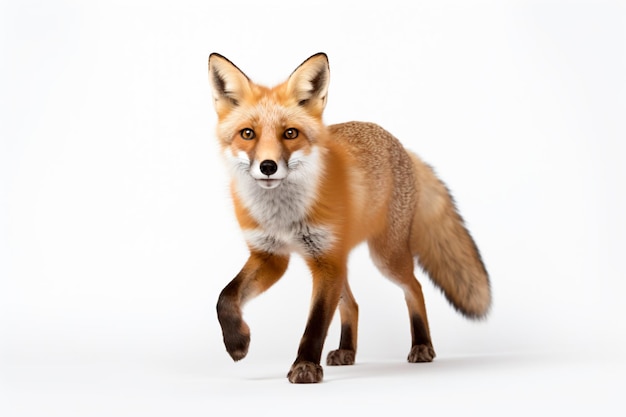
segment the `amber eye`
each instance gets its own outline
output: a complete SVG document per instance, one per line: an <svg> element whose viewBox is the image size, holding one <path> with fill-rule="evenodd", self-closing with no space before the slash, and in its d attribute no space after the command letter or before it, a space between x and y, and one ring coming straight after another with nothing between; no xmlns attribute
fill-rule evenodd
<svg viewBox="0 0 626 417"><path fill-rule="evenodd" d="M283 137L286 139L293 139L297 138L299 133L297 129L293 128L289 128L284 132Z"/></svg>
<svg viewBox="0 0 626 417"><path fill-rule="evenodd" d="M240 136L245 140L250 140L255 138L255 133L252 129L246 128L245 128L240 131Z"/></svg>

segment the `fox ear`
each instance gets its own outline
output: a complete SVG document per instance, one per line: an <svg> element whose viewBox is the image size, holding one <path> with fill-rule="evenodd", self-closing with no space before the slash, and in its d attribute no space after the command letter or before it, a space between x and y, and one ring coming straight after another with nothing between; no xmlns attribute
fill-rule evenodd
<svg viewBox="0 0 626 417"><path fill-rule="evenodd" d="M312 56L305 61L292 73L287 82L287 92L295 98L299 105L307 107L316 110L321 114L326 104L328 87L330 79L330 73L328 59L325 53L319 53Z"/></svg>
<svg viewBox="0 0 626 417"><path fill-rule="evenodd" d="M209 57L209 76L212 87L215 108L218 114L232 109L238 106L243 99L251 93L251 82L247 76L229 60L217 53L212 53Z"/></svg>

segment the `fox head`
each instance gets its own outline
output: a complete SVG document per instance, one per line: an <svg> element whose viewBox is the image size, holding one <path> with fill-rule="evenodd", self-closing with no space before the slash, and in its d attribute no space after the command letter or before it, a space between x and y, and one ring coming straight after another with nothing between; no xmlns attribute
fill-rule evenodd
<svg viewBox="0 0 626 417"><path fill-rule="evenodd" d="M327 56L323 53L313 55L301 64L286 81L272 88L256 84L224 56L214 53L209 56L209 73L215 109L218 117L217 136L226 157L233 169L233 174L243 181L252 182L264 189L273 189L286 182L293 181L305 175L308 170L314 169L320 151L317 144L325 138L325 128L322 122L322 114L326 104L329 79L329 68Z"/></svg>

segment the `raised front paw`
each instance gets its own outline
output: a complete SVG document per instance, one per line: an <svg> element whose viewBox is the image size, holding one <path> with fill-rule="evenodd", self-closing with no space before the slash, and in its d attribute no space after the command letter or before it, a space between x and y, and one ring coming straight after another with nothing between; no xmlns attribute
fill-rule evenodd
<svg viewBox="0 0 626 417"><path fill-rule="evenodd" d="M408 362L413 363L426 362L430 362L434 359L436 355L434 349L431 345L421 344L423 345L417 345L413 346L408 356Z"/></svg>
<svg viewBox="0 0 626 417"><path fill-rule="evenodd" d="M321 366L312 362L298 362L293 364L287 376L291 383L317 383L322 381L323 377L323 370Z"/></svg>
<svg viewBox="0 0 626 417"><path fill-rule="evenodd" d="M223 333L224 343L227 351L234 361L238 361L242 359L247 355L250 341L250 332L249 328L245 322L240 321L238 325L228 326L223 326Z"/></svg>
<svg viewBox="0 0 626 417"><path fill-rule="evenodd" d="M352 365L355 363L355 353L353 350L341 349L330 351L327 357L327 365L331 366Z"/></svg>

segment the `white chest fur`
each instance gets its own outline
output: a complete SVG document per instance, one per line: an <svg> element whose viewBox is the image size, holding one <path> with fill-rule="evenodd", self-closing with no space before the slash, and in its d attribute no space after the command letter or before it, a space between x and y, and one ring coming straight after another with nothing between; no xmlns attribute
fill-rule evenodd
<svg viewBox="0 0 626 417"><path fill-rule="evenodd" d="M244 230L244 236L249 245L258 250L273 253L288 253L294 251L298 252L305 256L318 256L331 248L333 241L332 230L328 227L312 224L308 219L309 211L315 200L317 184L320 177L320 167L317 160L318 155L309 155L304 158L292 158L289 162L289 174L278 187L271 189L262 188L256 182L244 169L235 174L235 189L243 204L258 224L260 228Z"/></svg>

